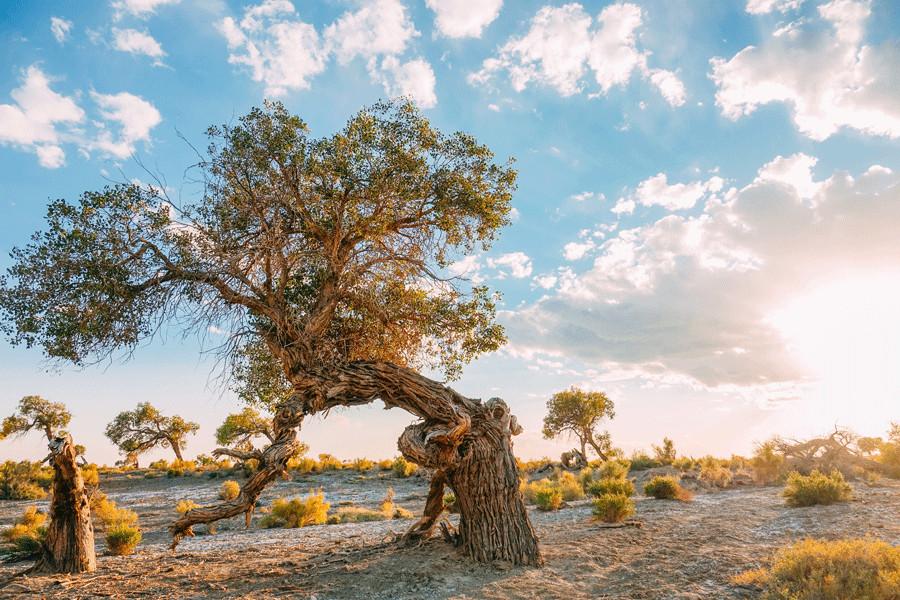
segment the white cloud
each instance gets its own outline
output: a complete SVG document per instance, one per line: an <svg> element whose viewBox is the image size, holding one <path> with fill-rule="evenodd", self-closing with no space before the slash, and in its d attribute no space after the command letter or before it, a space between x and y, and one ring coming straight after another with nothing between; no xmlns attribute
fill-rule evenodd
<svg viewBox="0 0 900 600"><path fill-rule="evenodd" d="M50 20L51 24L50 28L53 35L57 42L64 43L67 39L73 25L72 21L53 16Z"/></svg>
<svg viewBox="0 0 900 600"><path fill-rule="evenodd" d="M533 277L533 281L534 285L543 289L552 289L556 284L558 279L555 275L551 274L544 274Z"/></svg>
<svg viewBox="0 0 900 600"><path fill-rule="evenodd" d="M160 59L166 55L158 41L152 37L149 33L140 31L133 29L123 29L113 28L114 42L115 49L137 55L144 55L149 57L155 59L154 64L158 65L162 64Z"/></svg>
<svg viewBox="0 0 900 600"><path fill-rule="evenodd" d="M399 0L367 0L357 11L345 13L325 29L324 37L326 46L336 57L339 63L345 64L357 57L370 58L380 55L394 55L403 53L409 41L418 34L403 5Z"/></svg>
<svg viewBox="0 0 900 600"><path fill-rule="evenodd" d="M569 197L569 199L579 203L591 200L604 201L606 196L602 193L589 191L585 191L580 193L574 194Z"/></svg>
<svg viewBox="0 0 900 600"><path fill-rule="evenodd" d="M815 159L797 154L788 158L778 157L760 168L756 180L742 189L730 189L723 198L709 197L701 214L689 216L671 214L646 225L622 231L599 245L592 268L582 273L560 270L558 292L529 306L502 316L512 343L543 353L560 354L603 369L614 365L650 377L682 378L702 387L773 390L780 386L800 385L810 374L791 352L782 331L774 325L771 316L782 307L845 274L854 275L893 269L900 263L900 241L895 232L900 219L900 175L875 165L856 177L840 172L817 182L816 202L804 202L807 182L797 175Z"/></svg>
<svg viewBox="0 0 900 600"><path fill-rule="evenodd" d="M468 255L450 264L447 270L451 277L456 277L469 278L476 282L480 281L479 273L481 268L481 264L477 255Z"/></svg>
<svg viewBox="0 0 900 600"><path fill-rule="evenodd" d="M134 153L136 142L149 140L151 129L161 122L161 116L158 110L149 102L135 95L125 92L107 95L91 92L91 97L98 106L101 114L105 119L118 124L119 135L115 136L105 125L90 146L117 158L125 158Z"/></svg>
<svg viewBox="0 0 900 600"><path fill-rule="evenodd" d="M804 0L747 0L745 11L751 14L766 14L775 11L786 13L798 9L802 4Z"/></svg>
<svg viewBox="0 0 900 600"><path fill-rule="evenodd" d="M157 8L161 6L176 4L181 0L114 0L111 4L115 12L114 15L116 19L120 19L127 14L141 18L146 18L154 14Z"/></svg>
<svg viewBox="0 0 900 600"><path fill-rule="evenodd" d="M552 87L563 96L572 96L585 88L584 77L590 70L600 90L599 95L606 95L612 88L623 86L637 73L657 87L670 105L677 106L684 104L686 95L683 84L672 71L648 68L649 51L638 48L636 31L642 26L642 10L634 4L618 3L605 7L594 21L579 3L571 3L559 7L545 6L532 18L528 32L523 37L513 37L500 48L497 56L485 60L480 70L469 75L470 84L483 84L502 71L507 72L513 88L521 92L531 83Z"/></svg>
<svg viewBox="0 0 900 600"><path fill-rule="evenodd" d="M716 58L711 60L712 71L710 75L717 87L716 102L725 116L734 120L753 113L757 108L768 103L781 102L790 106L794 122L800 132L815 140L823 140L845 127L873 135L900 137L900 96L895 92L900 86L900 49L890 43L873 47L863 43L865 25L871 13L868 1L834 0L817 8L821 21L796 23L787 29L781 27L759 45L747 46L730 59Z"/></svg>
<svg viewBox="0 0 900 600"><path fill-rule="evenodd" d="M631 214L638 204L645 206L660 206L670 211L685 210L694 207L698 201L707 196L718 192L723 188L724 180L716 175L705 181L697 181L686 183L669 183L666 173L659 173L640 183L632 194L621 197L612 209L615 214Z"/></svg>
<svg viewBox="0 0 900 600"><path fill-rule="evenodd" d="M496 258L487 258L487 265L492 268L498 269L498 273L497 278L502 279L508 275L514 278L519 279L527 277L531 275L533 269L531 260L524 252L513 252L504 254Z"/></svg>
<svg viewBox="0 0 900 600"><path fill-rule="evenodd" d="M438 30L443 36L450 38L481 37L484 28L496 19L500 12L504 0L426 0L427 6L436 13L435 23Z"/></svg>
<svg viewBox="0 0 900 600"><path fill-rule="evenodd" d="M595 244L590 240L583 242L570 242L565 245L563 254L565 259L568 261L576 261L581 259L586 256L587 252L594 248Z"/></svg>
<svg viewBox="0 0 900 600"><path fill-rule="evenodd" d="M41 146L36 146L35 151L40 165L46 168L54 169L65 165L65 154L63 150L60 146L52 145L45 145Z"/></svg>
<svg viewBox="0 0 900 600"><path fill-rule="evenodd" d="M787 157L778 156L760 169L756 181L761 182L773 182L785 184L793 188L799 198L805 200L813 198L821 187L821 183L814 181L812 171L817 162L817 158L802 153L798 153Z"/></svg>
<svg viewBox="0 0 900 600"><path fill-rule="evenodd" d="M387 93L392 96L405 96L410 98L422 108L431 108L437 105L437 97L435 91L435 76L429 63L422 59L416 59L401 63L395 56L387 56L381 64L380 77Z"/></svg>

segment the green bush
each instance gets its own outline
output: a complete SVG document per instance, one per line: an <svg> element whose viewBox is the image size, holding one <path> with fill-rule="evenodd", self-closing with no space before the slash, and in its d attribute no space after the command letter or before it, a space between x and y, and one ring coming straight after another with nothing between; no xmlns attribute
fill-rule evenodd
<svg viewBox="0 0 900 600"><path fill-rule="evenodd" d="M635 490L634 485L630 480L624 479L619 479L605 478L591 483L588 489L589 494L594 497L598 497L609 494L620 495L627 497L633 496Z"/></svg>
<svg viewBox="0 0 900 600"><path fill-rule="evenodd" d="M113 555L118 556L129 555L133 553L136 547L142 538L141 531L136 527L124 523L120 523L106 530L106 541L108 552Z"/></svg>
<svg viewBox="0 0 900 600"><path fill-rule="evenodd" d="M608 523L617 523L623 521L628 517L634 514L635 509L633 501L628 497L624 495L613 493L604 493L596 497L593 501L593 508L592 512L595 519Z"/></svg>
<svg viewBox="0 0 900 600"><path fill-rule="evenodd" d="M231 480L227 480L221 485L219 492L219 498L225 501L235 500L240 495L241 487L238 482Z"/></svg>
<svg viewBox="0 0 900 600"><path fill-rule="evenodd" d="M900 597L900 549L882 541L856 539L828 541L806 539L779 551L774 558L770 566L745 572L731 579L735 584L756 586L761 589L763 598L770 600L895 600Z"/></svg>
<svg viewBox="0 0 900 600"><path fill-rule="evenodd" d="M635 471L639 471L662 466L660 462L649 456L646 452L639 451L632 454L630 461L630 470Z"/></svg>
<svg viewBox="0 0 900 600"><path fill-rule="evenodd" d="M331 454L324 453L319 455L319 460L318 469L323 472L326 471L341 470L343 467L343 463Z"/></svg>
<svg viewBox="0 0 900 600"><path fill-rule="evenodd" d="M192 510L200 507L201 506L191 499L182 499L176 504L175 511L182 515Z"/></svg>
<svg viewBox="0 0 900 600"><path fill-rule="evenodd" d="M773 440L758 445L750 462L752 467L755 481L761 484L766 484L774 482L781 476L785 461L784 456L778 453L776 444Z"/></svg>
<svg viewBox="0 0 900 600"><path fill-rule="evenodd" d="M52 468L42 467L41 463L28 461L6 461L0 465L0 499L17 500L32 500L44 498L53 478Z"/></svg>
<svg viewBox="0 0 900 600"><path fill-rule="evenodd" d="M612 459L602 463L595 471L595 475L600 479L625 479L631 467L631 461L624 459Z"/></svg>
<svg viewBox="0 0 900 600"><path fill-rule="evenodd" d="M535 497L535 503L538 508L543 511L556 511L562 506L563 500L563 495L559 489L551 487L542 489L536 492Z"/></svg>
<svg viewBox="0 0 900 600"><path fill-rule="evenodd" d="M443 501L445 508L449 513L454 514L459 514L459 508L455 494L451 493L446 493L444 496Z"/></svg>
<svg viewBox="0 0 900 600"><path fill-rule="evenodd" d="M692 496L688 491L681 487L679 481L675 477L669 476L654 476L644 487L644 494L652 497L656 499L675 499L683 501L691 500Z"/></svg>
<svg viewBox="0 0 900 600"><path fill-rule="evenodd" d="M39 511L36 506L28 506L23 514L12 527L3 530L0 534L5 543L2 553L8 556L13 560L23 560L38 557L42 550L42 543L46 535L46 525L47 515Z"/></svg>
<svg viewBox="0 0 900 600"><path fill-rule="evenodd" d="M319 490L302 498L295 498L291 499L279 498L274 501L271 512L262 519L260 523L262 527L269 528L281 527L286 528L296 528L327 523L330 503L325 502L323 492Z"/></svg>
<svg viewBox="0 0 900 600"><path fill-rule="evenodd" d="M349 467L359 472L366 472L371 470L375 467L375 463L371 460L364 458L358 458L350 462Z"/></svg>
<svg viewBox="0 0 900 600"><path fill-rule="evenodd" d="M406 478L416 473L418 469L417 465L408 461L402 456L398 456L392 463L392 470L397 477Z"/></svg>
<svg viewBox="0 0 900 600"><path fill-rule="evenodd" d="M815 470L806 477L797 472L793 472L788 475L785 488L783 494L789 506L798 507L809 506L821 504L826 505L850 500L852 496L852 487L846 483L842 474L836 470L827 475Z"/></svg>
<svg viewBox="0 0 900 600"><path fill-rule="evenodd" d="M159 459L159 460L151 462L148 466L149 469L158 470L169 470L169 464L167 460L163 459Z"/></svg>

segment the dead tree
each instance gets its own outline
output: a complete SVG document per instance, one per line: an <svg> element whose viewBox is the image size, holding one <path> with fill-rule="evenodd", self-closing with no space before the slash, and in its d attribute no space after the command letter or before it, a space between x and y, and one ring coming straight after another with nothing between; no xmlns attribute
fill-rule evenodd
<svg viewBox="0 0 900 600"><path fill-rule="evenodd" d="M858 437L850 431L837 428L829 435L804 441L779 439L775 439L777 451L784 456L787 468L807 473L815 469L826 471L837 470L848 476L854 476L854 468L889 474L886 465L865 456L864 452L858 448L856 444Z"/></svg>
<svg viewBox="0 0 900 600"><path fill-rule="evenodd" d="M176 544L194 525L244 513L248 519L264 487L283 472L300 445L296 435L304 416L376 401L408 411L420 419L402 433L398 445L404 457L434 471L425 514L405 537L413 541L430 535L440 517L444 486L452 487L461 511L459 530L447 535L477 561L506 560L519 564L541 564L540 551L521 496L511 438L521 430L503 400L476 401L418 373L423 368L440 369L451 380L474 356L500 348L506 337L495 321L495 297L487 288L447 276L445 269L454 258L488 247L507 219L516 173L508 164L494 164L492 152L464 133L445 135L433 128L410 103L380 103L353 116L343 130L327 138L309 139L305 124L277 103L252 111L236 125L210 129L210 152L198 166L205 193L192 205L177 205L158 190L125 185L83 195L79 204L52 202L48 214L50 233L37 235L28 247L13 252L15 262L0 294L0 304L14 343L41 344L51 356L80 363L135 344L173 317L203 333L212 325L232 332L222 348L240 395L269 407L274 415L273 441L261 450L220 450L218 454L259 461L259 468L234 501L188 512L171 528Z"/></svg>

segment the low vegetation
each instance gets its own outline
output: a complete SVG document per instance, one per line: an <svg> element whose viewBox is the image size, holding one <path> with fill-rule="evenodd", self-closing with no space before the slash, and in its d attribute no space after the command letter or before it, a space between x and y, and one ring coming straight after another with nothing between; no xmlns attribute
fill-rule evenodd
<svg viewBox="0 0 900 600"><path fill-rule="evenodd" d="M5 461L0 466L0 499L9 500L32 500L44 498L47 494L47 490L52 482L53 472L51 468L42 466L41 463L29 461Z"/></svg>
<svg viewBox="0 0 900 600"><path fill-rule="evenodd" d="M766 600L790 599L795 600L894 600L900 597L900 548L881 541L859 539L824 541L807 539L797 543L778 552L769 566L745 572L731 579L734 584L759 588Z"/></svg>
<svg viewBox="0 0 900 600"><path fill-rule="evenodd" d="M676 477L670 476L654 476L645 485L643 490L645 495L658 499L688 501L692 499L692 494L681 486L679 481Z"/></svg>
<svg viewBox="0 0 900 600"><path fill-rule="evenodd" d="M319 490L301 498L290 499L280 498L274 501L270 512L260 521L260 525L265 528L294 528L325 524L328 520L329 503L325 502L323 490Z"/></svg>
<svg viewBox="0 0 900 600"><path fill-rule="evenodd" d="M120 556L133 554L136 547L142 539L142 534L139 528L125 523L118 523L107 530L105 538L108 552L112 555Z"/></svg>
<svg viewBox="0 0 900 600"><path fill-rule="evenodd" d="M556 470L551 477L529 482L523 481L521 487L526 503L536 505L543 510L558 510L565 502L584 499L585 495L581 482L572 472Z"/></svg>
<svg viewBox="0 0 900 600"><path fill-rule="evenodd" d="M47 515L39 511L36 506L28 506L23 514L12 527L3 530L0 534L4 543L1 553L9 560L25 560L35 558L40 554L43 541L46 535L46 527Z"/></svg>
<svg viewBox="0 0 900 600"><path fill-rule="evenodd" d="M241 489L240 485L237 481L231 480L226 480L221 486L219 492L219 498L225 501L233 500L239 496Z"/></svg>
<svg viewBox="0 0 900 600"><path fill-rule="evenodd" d="M403 456L399 456L392 462L392 470L397 477L406 478L411 476L417 472L418 466L415 464L406 460Z"/></svg>
<svg viewBox="0 0 900 600"><path fill-rule="evenodd" d="M625 519L634 514L635 510L634 503L631 498L623 494L609 493L603 493L594 498L592 513L595 519L608 523L616 523L624 521Z"/></svg>
<svg viewBox="0 0 900 600"><path fill-rule="evenodd" d="M788 475L785 488L783 494L789 506L800 507L818 505L827 505L839 502L849 501L852 497L852 488L844 479L843 475L836 470L827 475L815 469L810 475L805 476L797 472L793 472Z"/></svg>

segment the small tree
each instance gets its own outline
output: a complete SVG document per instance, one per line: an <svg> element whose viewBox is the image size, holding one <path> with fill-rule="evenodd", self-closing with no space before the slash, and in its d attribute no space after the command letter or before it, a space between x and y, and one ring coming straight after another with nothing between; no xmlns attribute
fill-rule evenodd
<svg viewBox="0 0 900 600"><path fill-rule="evenodd" d="M614 403L602 392L588 392L574 386L568 390L556 393L547 403L548 414L544 418L543 434L546 439L552 439L564 433L572 435L579 441L582 457L587 458L586 450L589 445L602 460L607 460L607 456L611 449L611 440L608 432L598 430L599 423L605 418L614 419Z"/></svg>
<svg viewBox="0 0 900 600"><path fill-rule="evenodd" d="M47 438L50 454L44 459L52 464L54 472L50 510L50 521L42 548L41 557L31 571L71 573L90 572L96 570L96 560L93 529L88 498L83 477L76 460L79 453L69 434L61 429L71 421L71 415L63 404L48 401L38 396L26 396L20 402L16 413L4 419L0 433L0 440L12 435L19 436L34 430L42 431Z"/></svg>
<svg viewBox="0 0 900 600"><path fill-rule="evenodd" d="M137 460L137 456L157 446L171 447L178 460L183 460L182 452L188 434L195 434L199 428L198 424L186 421L180 416L167 417L149 403L141 403L132 411L123 411L106 427L106 435L127 458Z"/></svg>
<svg viewBox="0 0 900 600"><path fill-rule="evenodd" d="M275 440L272 419L251 407L246 407L241 412L228 415L223 423L216 430L216 442L226 447L216 449L213 454L217 456L225 455L242 460L257 457L258 451L254 449L253 441L258 438L265 438L270 445ZM303 455L308 449L307 444L300 442L294 456L298 457Z"/></svg>
<svg viewBox="0 0 900 600"><path fill-rule="evenodd" d="M665 465L671 465L676 460L677 456L673 441L667 437L663 437L662 445L658 446L654 445L652 446L656 460Z"/></svg>

